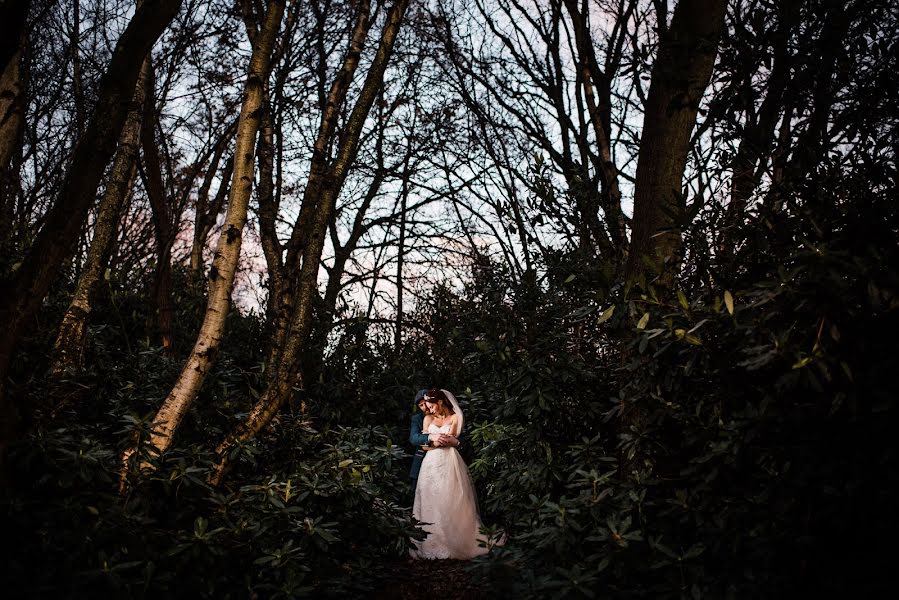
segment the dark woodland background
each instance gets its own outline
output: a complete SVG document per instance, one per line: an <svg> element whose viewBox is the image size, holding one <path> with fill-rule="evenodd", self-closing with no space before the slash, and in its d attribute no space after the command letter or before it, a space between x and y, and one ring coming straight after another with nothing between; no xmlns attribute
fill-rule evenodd
<svg viewBox="0 0 899 600"><path fill-rule="evenodd" d="M899 216L897 208L899 9L889 0L570 0L376 1L362 0L0 0L0 474L3 558L0 581L5 597L261 598L432 595L429 579L408 578L407 548L421 533L412 519L407 430L415 391L431 384L454 391L465 411L475 452L471 470L485 524L510 536L507 544L451 573L466 597L669 598L885 597L894 590L899 375ZM428 565L435 582L451 567Z"/></svg>

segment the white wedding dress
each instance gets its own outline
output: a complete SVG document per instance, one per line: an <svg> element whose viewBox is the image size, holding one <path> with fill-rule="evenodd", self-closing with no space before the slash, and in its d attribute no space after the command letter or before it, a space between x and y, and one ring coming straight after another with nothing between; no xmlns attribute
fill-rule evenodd
<svg viewBox="0 0 899 600"><path fill-rule="evenodd" d="M487 552L487 548L478 546L485 539L478 533L481 526L474 487L468 469L456 447L441 447L428 450L423 459L417 485L413 507L413 516L425 525L421 526L428 534L427 539L416 543L416 547L410 553L413 558L430 559L469 559ZM431 422L428 428L429 434L450 432L451 425L447 423L440 428Z"/></svg>

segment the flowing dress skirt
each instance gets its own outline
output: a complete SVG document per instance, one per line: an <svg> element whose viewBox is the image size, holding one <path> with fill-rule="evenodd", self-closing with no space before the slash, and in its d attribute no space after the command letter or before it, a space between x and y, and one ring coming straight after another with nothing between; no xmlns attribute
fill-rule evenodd
<svg viewBox="0 0 899 600"><path fill-rule="evenodd" d="M478 545L486 540L479 533L481 523L477 508L476 494L468 469L458 451L452 447L442 447L428 451L423 459L417 485L413 507L413 516L424 524L422 528L428 533L427 539L416 543L416 547L410 553L413 558L432 559L469 559L487 552L487 548Z"/></svg>

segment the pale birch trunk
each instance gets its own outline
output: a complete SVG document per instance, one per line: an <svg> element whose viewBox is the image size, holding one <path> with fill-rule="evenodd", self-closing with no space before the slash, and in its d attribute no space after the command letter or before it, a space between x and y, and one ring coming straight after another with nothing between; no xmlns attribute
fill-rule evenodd
<svg viewBox="0 0 899 600"><path fill-rule="evenodd" d="M309 218L308 229L300 235L303 240L302 261L288 335L275 368L276 373L248 416L217 447L219 462L209 478L210 484L219 485L229 463L229 451L234 445L251 439L269 423L287 400L300 379L299 360L310 332L313 302L316 290L319 267L328 225L333 216L335 201L358 152L360 135L375 98L383 82L383 77L402 23L409 0L397 0L389 12L376 55L368 72L359 97L348 120L335 161L323 176L322 194Z"/></svg>
<svg viewBox="0 0 899 600"><path fill-rule="evenodd" d="M231 295L238 262L254 175L254 158L256 139L260 124L265 82L269 74L272 49L279 30L285 6L285 0L270 0L263 28L256 37L244 90L243 101L236 136L234 166L225 221L218 240L214 259L209 274L209 289L206 313L194 347L176 383L154 418L154 430L149 441L150 452L161 453L170 447L177 429L188 409L197 396L208 372L214 363L224 333L225 321L230 308ZM123 458L126 468L135 448L125 451Z"/></svg>
<svg viewBox="0 0 899 600"><path fill-rule="evenodd" d="M115 241L121 210L135 173L136 160L139 150L141 124L147 77L150 68L149 60L145 60L135 88L132 103L120 139L107 185L98 208L98 214L86 263L69 306L63 318L54 346L54 358L51 370L52 377L60 377L65 370L83 366L83 357L88 323L93 307L93 302L102 280Z"/></svg>

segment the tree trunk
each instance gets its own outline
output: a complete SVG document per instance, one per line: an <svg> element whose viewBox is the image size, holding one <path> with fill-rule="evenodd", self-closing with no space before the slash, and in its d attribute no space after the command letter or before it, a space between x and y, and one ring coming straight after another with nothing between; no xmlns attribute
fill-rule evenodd
<svg viewBox="0 0 899 600"><path fill-rule="evenodd" d="M155 234L156 258L156 266L153 289L157 329L164 352L170 356L173 354L173 316L174 310L171 297L171 248L174 241L175 228L172 217L171 202L168 197L163 179L156 136L156 128L158 120L155 92L155 72L151 59L147 65L145 103L141 131L141 145L143 153L143 168L144 182L151 208Z"/></svg>
<svg viewBox="0 0 899 600"><path fill-rule="evenodd" d="M269 104L263 115L263 123L258 144L259 163L260 167L259 189L257 190L260 239L268 270L269 300L267 304L267 319L269 323L273 322L277 300L281 298L283 286L282 278L283 274L282 248L277 233L277 220L278 208L275 192L274 170L275 164L274 128Z"/></svg>
<svg viewBox="0 0 899 600"><path fill-rule="evenodd" d="M329 170L329 149L333 144L337 120L359 62L370 28L370 0L360 0L357 9L356 19L346 55L326 98L319 130L313 148L309 176L304 193L300 212L287 245L287 252L282 280L296 283L299 279L307 233L318 205L326 194L326 181ZM282 285L277 298L270 293L274 319L271 329L273 337L268 363L270 367L279 362L286 340L290 334L290 317L296 304L293 286ZM274 375L275 371L271 369L269 373Z"/></svg>
<svg viewBox="0 0 899 600"><path fill-rule="evenodd" d="M154 418L155 426L149 444L152 452L162 453L171 445L175 432L191 404L196 398L207 374L213 365L224 333L225 321L230 308L230 300L242 242L242 233L246 222L248 205L252 190L256 137L260 126L265 83L270 71L270 60L275 38L279 30L285 6L285 0L269 0L264 26L256 37L244 90L243 103L237 128L234 167L225 222L218 240L215 256L209 275L209 289L206 313L194 347L176 383ZM134 451L133 447L124 453L123 460L127 464Z"/></svg>
<svg viewBox="0 0 899 600"><path fill-rule="evenodd" d="M777 144L772 157L772 174L770 187L764 201L766 209L777 213L783 208L783 187L785 183L785 174L788 164L791 147L792 133L792 121L794 112L791 103L785 109L778 132Z"/></svg>
<svg viewBox="0 0 899 600"><path fill-rule="evenodd" d="M375 98L383 83L383 79L409 0L396 0L388 15L377 52L368 72L357 102L349 117L335 161L322 176L321 195L309 220L309 226L303 234L302 262L289 329L289 333L276 365L276 373L247 418L228 435L217 448L219 462L210 477L210 484L219 485L229 462L229 451L234 445L251 439L269 423L286 401L301 377L298 366L301 353L305 346L311 327L313 301L315 296L320 262L328 225L333 216L335 202L358 151L360 135ZM302 209L306 209L306 197Z"/></svg>
<svg viewBox="0 0 899 600"><path fill-rule="evenodd" d="M8 291L0 301L0 322L4 323L0 338L0 461L6 444L13 432L17 415L4 389L14 349L25 326L36 313L65 260L69 257L92 204L105 168L116 149L143 61L162 32L178 11L182 0L145 0L138 8L118 42L107 69L98 86L98 99L89 123L72 152L73 158L61 187L60 194L48 212L43 226L23 260L21 266L4 286Z"/></svg>
<svg viewBox="0 0 899 600"><path fill-rule="evenodd" d="M644 114L644 121L637 165L631 240L626 273L627 285L637 284L645 285L650 275L659 275L661 285L671 285L678 270L681 241L680 228L685 205L681 190L691 134L702 97L710 79L724 22L726 0L681 0L676 7L671 24L660 40L658 55L652 69L650 87Z"/></svg>
<svg viewBox="0 0 899 600"><path fill-rule="evenodd" d="M341 246L335 234L331 239L335 249L335 255L328 279L323 300L323 316L330 319L334 316L339 295L342 289L342 279L346 269L346 264L357 247L360 240L365 233L370 230L372 223L365 223L365 217L372 203L378 194L386 177L386 172L381 161L371 182L364 198L357 212L347 241Z"/></svg>
<svg viewBox="0 0 899 600"><path fill-rule="evenodd" d="M407 154L404 164L402 184L400 195L400 216L398 246L397 250L396 293L396 314L394 338L394 347L398 353L402 347L403 299L403 273L405 252L406 216L410 177L409 168L409 154Z"/></svg>
<svg viewBox="0 0 899 600"><path fill-rule="evenodd" d="M87 328L95 297L103 277L116 237L122 205L133 180L139 148L146 80L149 69L149 60L145 60L141 73L136 84L131 108L122 131L108 182L99 206L93 236L86 263L69 306L63 318L54 346L51 374L57 379L65 370L82 367Z"/></svg>
<svg viewBox="0 0 899 600"><path fill-rule="evenodd" d="M229 183L233 175L234 165L234 157L232 154L225 162L220 179L220 185L212 202L207 208L204 204L205 215L196 215L194 236L192 246L190 260L190 269L198 283L202 283L204 264L203 252L204 252L209 234L216 221L216 217L221 211L229 192Z"/></svg>
<svg viewBox="0 0 899 600"><path fill-rule="evenodd" d="M225 134L221 137L214 149L210 162L198 191L194 219L194 229L191 249L189 267L192 276L195 281L201 281L204 266L203 255L209 232L214 224L216 217L221 210L228 187L228 183L233 172L233 157L227 158L220 180L220 185L211 204L209 202L209 194L212 182L216 175L223 155L233 134L233 129L236 124L236 120Z"/></svg>
<svg viewBox="0 0 899 600"><path fill-rule="evenodd" d="M704 91L710 79L717 51L718 39L723 28L727 0L681 0L676 7L670 27L662 33L657 57L652 69L650 87L644 114L644 122L637 164L632 235L626 270L626 284L648 287L650 276L658 276L657 282L664 287L671 287L677 272L681 239L679 227L685 208L681 194L682 180L689 148L690 136ZM619 414L618 429L621 439L641 437L645 415L642 405L629 401ZM619 448L619 475L627 480L639 476L637 469L647 458L639 447ZM622 364L631 358L625 347L621 352Z"/></svg>
<svg viewBox="0 0 899 600"><path fill-rule="evenodd" d="M12 158L21 147L25 105L25 83L22 79L23 62L27 49L27 34L24 27L24 10L21 16L21 27L15 31L15 37L11 40L4 40L4 46L9 43L11 52L0 75L0 249L4 249L11 233L15 207L15 186L16 179L12 165ZM27 2L21 3L27 7Z"/></svg>
<svg viewBox="0 0 899 600"><path fill-rule="evenodd" d="M13 2L7 1L0 3L0 41L0 72L6 72L10 62L18 61L21 57L16 55L21 51L21 40L25 37L27 17L32 0L18 0Z"/></svg>
<svg viewBox="0 0 899 600"><path fill-rule="evenodd" d="M584 15L580 11L575 0L563 0L572 19L579 59L579 64L589 119L593 129L600 156L599 172L602 184L602 206L606 224L614 249L617 254L616 263L620 264L620 257L625 255L627 249L626 226L626 219L621 207L621 194L619 184L618 171L611 153L611 136L609 120L603 117L611 105L611 89L608 82L609 74L601 71L597 62ZM626 21L635 5L631 4L622 18ZM597 92L601 92L601 97L597 99Z"/></svg>
<svg viewBox="0 0 899 600"><path fill-rule="evenodd" d="M72 29L70 39L70 44L72 55L72 89L74 98L76 139L80 136L83 130L85 122L85 102L82 73L80 47L80 0L74 0L73 5L73 18Z"/></svg>

